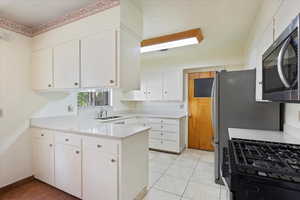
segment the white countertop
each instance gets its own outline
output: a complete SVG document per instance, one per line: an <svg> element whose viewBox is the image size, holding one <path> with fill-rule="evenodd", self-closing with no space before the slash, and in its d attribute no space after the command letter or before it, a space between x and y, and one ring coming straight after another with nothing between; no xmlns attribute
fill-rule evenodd
<svg viewBox="0 0 300 200"><path fill-rule="evenodd" d="M263 141L274 142L292 144L300 144L300 138L295 137L287 133L278 131L271 131L261 130L249 129L229 128L228 130L230 139L234 138L241 139L254 140Z"/></svg>
<svg viewBox="0 0 300 200"><path fill-rule="evenodd" d="M102 137L107 137L111 138L120 139L126 138L142 132L150 130L150 127L146 127L139 125L127 125L108 123L101 123L93 119L89 119L76 117L57 117L53 118L40 118L31 120L31 128L39 128L52 130L83 135L89 136Z"/></svg>
<svg viewBox="0 0 300 200"><path fill-rule="evenodd" d="M126 116L137 117L142 117L157 118L161 118L176 119L180 119L185 117L188 115L185 113L126 113L122 115Z"/></svg>

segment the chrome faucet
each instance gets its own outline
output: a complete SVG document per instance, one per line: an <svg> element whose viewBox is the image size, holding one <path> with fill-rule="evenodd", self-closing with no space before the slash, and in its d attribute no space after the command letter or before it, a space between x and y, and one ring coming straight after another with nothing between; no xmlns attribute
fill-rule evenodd
<svg viewBox="0 0 300 200"><path fill-rule="evenodd" d="M103 110L100 111L98 117L102 119L103 118L107 118L108 116L108 111L103 109ZM104 114L105 114L105 115L104 116Z"/></svg>

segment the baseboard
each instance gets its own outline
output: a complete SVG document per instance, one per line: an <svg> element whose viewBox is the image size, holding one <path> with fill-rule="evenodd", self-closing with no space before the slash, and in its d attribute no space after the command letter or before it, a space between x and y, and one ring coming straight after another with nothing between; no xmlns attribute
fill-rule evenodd
<svg viewBox="0 0 300 200"><path fill-rule="evenodd" d="M148 192L148 191L147 187L144 187L140 193L136 196L137 197L133 199L135 200L143 200Z"/></svg>
<svg viewBox="0 0 300 200"><path fill-rule="evenodd" d="M30 182L34 180L34 177L32 176L25 178L18 181L14 183L8 185L1 188L0 189L0 194L10 190L17 187Z"/></svg>

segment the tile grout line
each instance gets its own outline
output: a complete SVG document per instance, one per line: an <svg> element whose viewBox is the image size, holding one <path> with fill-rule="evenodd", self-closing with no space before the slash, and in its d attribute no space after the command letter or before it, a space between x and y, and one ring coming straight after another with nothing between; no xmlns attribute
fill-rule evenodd
<svg viewBox="0 0 300 200"><path fill-rule="evenodd" d="M189 184L191 181L191 179L200 161L200 157L199 157L196 165L194 166L193 171L187 182L187 185L186 185L184 190L181 196L181 199L179 200L183 200L184 196L185 193L187 189Z"/></svg>

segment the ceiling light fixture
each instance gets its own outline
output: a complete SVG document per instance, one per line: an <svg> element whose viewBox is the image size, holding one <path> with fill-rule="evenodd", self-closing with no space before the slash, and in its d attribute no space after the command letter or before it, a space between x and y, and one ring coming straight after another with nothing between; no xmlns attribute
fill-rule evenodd
<svg viewBox="0 0 300 200"><path fill-rule="evenodd" d="M201 30L202 29L194 29L182 32L163 36L149 39L142 41L141 46L141 53L143 53L155 51L159 51L173 48L185 46L189 45L198 44L203 40L203 36Z"/></svg>

